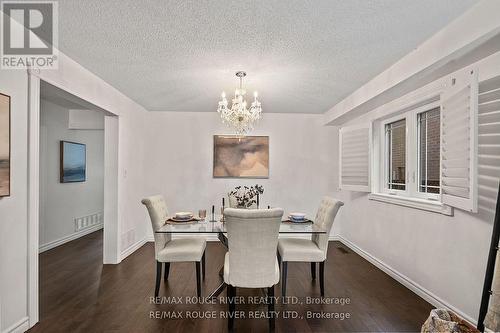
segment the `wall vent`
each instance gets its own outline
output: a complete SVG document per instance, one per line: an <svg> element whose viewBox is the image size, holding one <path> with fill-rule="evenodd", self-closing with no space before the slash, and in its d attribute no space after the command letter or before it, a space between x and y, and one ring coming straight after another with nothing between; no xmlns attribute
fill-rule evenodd
<svg viewBox="0 0 500 333"><path fill-rule="evenodd" d="M121 240L122 242L121 247L123 251L133 245L136 241L136 236L135 229L130 229L122 234L122 238Z"/></svg>
<svg viewBox="0 0 500 333"><path fill-rule="evenodd" d="M98 212L100 213L96 213L89 215L81 217L78 217L74 219L75 226L75 230L76 232L88 229L103 224L103 212Z"/></svg>

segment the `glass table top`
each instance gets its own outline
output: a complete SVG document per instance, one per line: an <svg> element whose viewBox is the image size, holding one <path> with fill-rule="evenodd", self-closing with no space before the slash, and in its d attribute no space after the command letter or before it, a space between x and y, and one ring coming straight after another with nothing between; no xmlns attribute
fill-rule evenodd
<svg viewBox="0 0 500 333"><path fill-rule="evenodd" d="M172 233L170 234L179 233L226 233L225 223L221 222L220 218L213 222L209 221L209 217L204 221L177 223L167 223L155 232L158 233ZM279 234L325 234L327 230L313 223L299 223L281 222Z"/></svg>

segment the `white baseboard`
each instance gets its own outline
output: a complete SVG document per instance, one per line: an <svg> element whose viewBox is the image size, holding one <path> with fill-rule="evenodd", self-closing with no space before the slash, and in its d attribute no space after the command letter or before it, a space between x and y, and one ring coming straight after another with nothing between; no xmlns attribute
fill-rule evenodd
<svg viewBox="0 0 500 333"><path fill-rule="evenodd" d="M373 256L355 244L341 236L333 236L337 240L356 253L390 276L410 290L437 308L444 308L453 312L474 326L477 324L477 320L471 317L440 298L411 279L394 269L379 259ZM330 238L332 241L332 236Z"/></svg>
<svg viewBox="0 0 500 333"><path fill-rule="evenodd" d="M103 224L98 224L83 230L82 230L68 235L42 245L39 248L39 253L41 253L61 245L73 240L81 237L101 229L103 228Z"/></svg>
<svg viewBox="0 0 500 333"><path fill-rule="evenodd" d="M4 330L2 333L21 333L26 332L29 328L29 319L26 315L26 317L24 317L20 320Z"/></svg>
<svg viewBox="0 0 500 333"><path fill-rule="evenodd" d="M123 260L131 254L137 250L144 245L147 241L147 239L145 238L143 238L130 246L121 253L121 260Z"/></svg>

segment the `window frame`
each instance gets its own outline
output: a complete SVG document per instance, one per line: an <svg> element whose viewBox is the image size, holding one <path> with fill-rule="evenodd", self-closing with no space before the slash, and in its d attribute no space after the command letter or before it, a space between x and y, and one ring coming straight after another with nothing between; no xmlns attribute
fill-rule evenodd
<svg viewBox="0 0 500 333"><path fill-rule="evenodd" d="M440 201L441 195L441 139L440 139L439 150L439 168L438 172L439 176L439 193L428 193L419 191L420 185L420 167L421 169L420 160L420 134L419 127L420 125L418 119L419 115L423 113L437 109L439 109L441 115L441 106L439 102L438 104L433 107L430 105L426 105L426 111L421 111L415 112L415 144L416 152L415 176L414 174L415 182L415 197L436 201ZM441 138L441 122L440 124L440 138ZM426 164L428 161L426 158Z"/></svg>
<svg viewBox="0 0 500 333"><path fill-rule="evenodd" d="M382 192L388 194L392 195L396 195L409 196L408 181L408 149L409 145L408 138L408 118L406 114L401 114L387 119L381 122L380 127L381 134L380 136L382 141L381 146L383 150L382 155L383 163L381 163L382 167L382 172L380 181ZM390 178L389 172L390 166L389 158L390 142L388 142L388 134L386 131L386 126L390 124L401 120L405 120L405 186L405 190L391 189L387 186Z"/></svg>
<svg viewBox="0 0 500 333"><path fill-rule="evenodd" d="M430 102L407 111L393 113L387 117L376 120L379 122L378 129L379 133L378 137L380 152L378 155L378 162L376 164L381 166L378 176L378 187L373 192L392 196L429 201L437 204L441 203L441 194L419 192L419 148L418 115L425 112L438 108L441 113L441 102L438 98L438 100ZM388 178L389 169L388 148L389 147L388 136L385 130L386 125L404 119L406 122L406 138L405 142L406 146L405 167L405 190L388 189Z"/></svg>

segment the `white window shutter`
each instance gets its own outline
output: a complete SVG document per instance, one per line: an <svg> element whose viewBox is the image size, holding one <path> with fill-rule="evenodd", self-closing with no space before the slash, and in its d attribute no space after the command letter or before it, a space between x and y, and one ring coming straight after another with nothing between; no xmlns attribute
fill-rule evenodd
<svg viewBox="0 0 500 333"><path fill-rule="evenodd" d="M479 82L478 109L478 211L482 210L490 213L494 215L496 207L496 201L500 176L500 76L496 76L487 80Z"/></svg>
<svg viewBox="0 0 500 333"><path fill-rule="evenodd" d="M468 70L449 78L441 97L442 104L441 117L441 194L443 203L458 208L472 212L477 212L477 139L478 127L477 123L478 91L477 72L473 70Z"/></svg>
<svg viewBox="0 0 500 333"><path fill-rule="evenodd" d="M339 181L340 189L347 190L365 192L370 192L370 171L371 151L370 147L371 139L371 127L367 125L363 127L344 127L339 130Z"/></svg>

